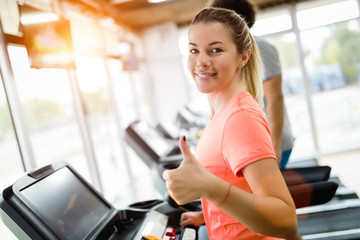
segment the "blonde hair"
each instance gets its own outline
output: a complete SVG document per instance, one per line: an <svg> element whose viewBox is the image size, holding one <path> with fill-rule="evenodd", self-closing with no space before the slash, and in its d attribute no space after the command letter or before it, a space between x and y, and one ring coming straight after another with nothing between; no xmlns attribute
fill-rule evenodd
<svg viewBox="0 0 360 240"><path fill-rule="evenodd" d="M241 70L241 79L245 84L247 90L260 105L263 106L263 100L262 75L262 64L259 50L254 38L251 33L244 19L239 15L235 11L221 8L208 7L203 9L196 15L191 24L192 25L199 23L220 23L228 30L236 46L238 53L241 54L250 49L251 55L246 65Z"/></svg>

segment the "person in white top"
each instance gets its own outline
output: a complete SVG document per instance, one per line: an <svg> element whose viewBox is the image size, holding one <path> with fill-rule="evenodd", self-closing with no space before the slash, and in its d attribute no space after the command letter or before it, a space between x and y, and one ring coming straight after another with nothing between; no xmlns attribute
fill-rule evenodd
<svg viewBox="0 0 360 240"><path fill-rule="evenodd" d="M294 144L294 139L289 120L284 102L284 97L282 91L282 71L279 56L276 48L264 39L259 37L255 37L260 53L263 64L263 76L264 104L265 111L270 129L273 146L277 157L278 164L281 169L285 168L289 160ZM211 4L212 7L218 7L233 10L245 19L249 28L250 28L254 25L256 12L254 4L248 0L214 0Z"/></svg>

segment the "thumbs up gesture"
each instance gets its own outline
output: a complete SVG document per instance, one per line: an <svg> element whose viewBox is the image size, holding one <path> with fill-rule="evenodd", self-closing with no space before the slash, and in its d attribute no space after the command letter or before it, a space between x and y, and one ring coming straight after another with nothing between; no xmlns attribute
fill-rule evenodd
<svg viewBox="0 0 360 240"><path fill-rule="evenodd" d="M188 203L197 199L204 196L206 183L210 173L199 163L195 157L191 152L187 143L185 136L180 138L179 145L181 151L183 156L183 161L177 169L171 170L165 170L163 173L163 177L166 182L166 185L168 190L168 194L175 200L177 204L182 205Z"/></svg>

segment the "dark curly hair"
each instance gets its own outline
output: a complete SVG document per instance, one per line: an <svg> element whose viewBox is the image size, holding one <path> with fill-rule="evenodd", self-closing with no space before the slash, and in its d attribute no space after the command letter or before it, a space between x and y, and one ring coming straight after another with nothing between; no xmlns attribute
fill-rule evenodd
<svg viewBox="0 0 360 240"><path fill-rule="evenodd" d="M216 7L228 9L233 10L238 14L244 18L249 28L250 28L254 25L255 21L256 9L255 5L249 0L214 0L212 4L211 5L212 7Z"/></svg>

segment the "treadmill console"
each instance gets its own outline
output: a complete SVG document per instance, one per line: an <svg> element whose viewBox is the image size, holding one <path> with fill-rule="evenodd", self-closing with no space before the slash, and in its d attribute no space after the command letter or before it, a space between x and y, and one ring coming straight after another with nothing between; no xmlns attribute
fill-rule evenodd
<svg viewBox="0 0 360 240"><path fill-rule="evenodd" d="M146 214L146 215L145 219L142 224L140 228L134 238L134 240L136 239L140 239L143 237L141 236L151 235L161 237L165 234L167 226L168 220L168 216L167 216L156 211L151 211Z"/></svg>
<svg viewBox="0 0 360 240"><path fill-rule="evenodd" d="M146 216L144 221L134 238L134 240L142 239L143 240L151 240L153 236L155 240L159 238L163 240L194 240L198 239L196 229L188 227L184 228L181 232L179 238L177 238L178 234L176 229L172 227L167 225L168 223L168 216L160 213L156 211L150 211Z"/></svg>
<svg viewBox="0 0 360 240"><path fill-rule="evenodd" d="M178 146L178 142L175 143L164 136L162 134L159 130L151 126L145 121L136 120L127 127L125 131L125 139L129 145L149 167L151 167L159 163L163 163L181 161L182 157L181 152Z"/></svg>
<svg viewBox="0 0 360 240"><path fill-rule="evenodd" d="M46 166L38 170L29 173L21 178L14 184L3 191L1 198L0 206L5 215L9 217L7 220L11 219L22 231L22 235L26 235L32 239L96 239L101 236L104 237L106 231L106 226L110 220L114 221L118 211L108 202L92 187L69 166L63 163Z"/></svg>
<svg viewBox="0 0 360 240"><path fill-rule="evenodd" d="M181 213L178 209L173 208L165 201L160 201L147 209L131 208L120 210L114 207L70 166L63 162L49 165L27 174L21 178L11 186L3 190L0 196L0 215L5 225L20 239L53 240L101 240L105 239L114 240L141 240L144 235L153 235L166 240L178 240L181 234L178 224Z"/></svg>

